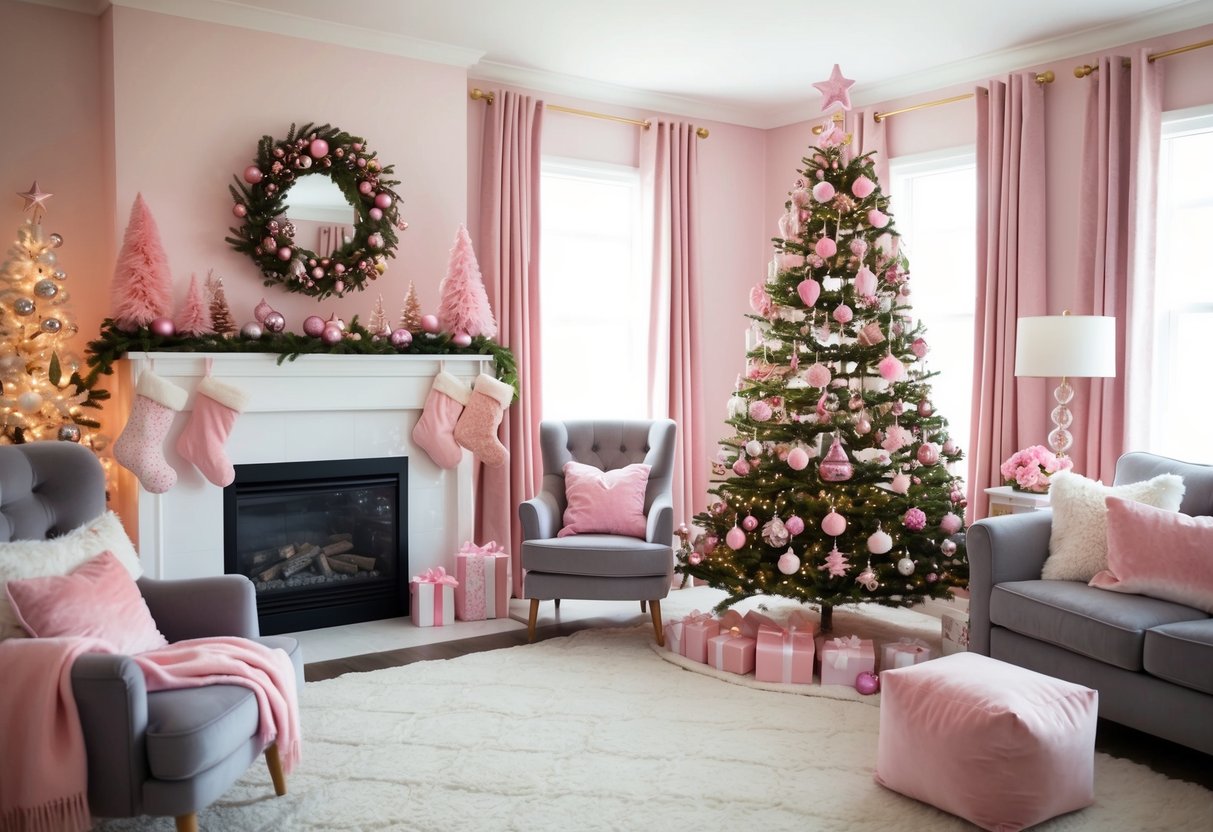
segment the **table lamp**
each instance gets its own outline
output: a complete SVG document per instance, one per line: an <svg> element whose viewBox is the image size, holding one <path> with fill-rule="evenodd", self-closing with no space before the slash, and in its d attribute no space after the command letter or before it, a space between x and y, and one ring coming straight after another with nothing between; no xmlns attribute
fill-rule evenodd
<svg viewBox="0 0 1213 832"><path fill-rule="evenodd" d="M1067 379L1077 377L1111 377L1116 375L1115 341L1115 318L1106 316L1086 316L1072 315L1067 311L1058 316L1021 317L1017 323L1015 375L1019 377L1059 378L1060 382L1054 392L1057 405L1050 414L1055 428L1048 435L1049 446L1057 456L1064 456L1074 441L1069 429L1074 419L1068 406L1075 392Z"/></svg>

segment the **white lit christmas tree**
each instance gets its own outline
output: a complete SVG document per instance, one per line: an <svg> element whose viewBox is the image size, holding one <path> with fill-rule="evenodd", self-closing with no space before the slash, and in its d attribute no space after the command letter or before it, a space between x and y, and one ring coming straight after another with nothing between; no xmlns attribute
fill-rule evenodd
<svg viewBox="0 0 1213 832"><path fill-rule="evenodd" d="M101 426L94 416L108 393L95 387L96 374L83 372L83 362L66 344L79 330L71 315L66 273L59 265L56 251L64 242L58 233L45 234L40 221L50 194L41 191L36 181L27 192L20 193L32 215L19 229L0 272L0 420L3 424L0 442L14 444L43 440L82 442L100 452L109 441L97 431Z"/></svg>
<svg viewBox="0 0 1213 832"><path fill-rule="evenodd" d="M931 404L925 330L911 312L908 268L870 154L853 154L836 118L808 152L781 219L769 276L752 290L746 372L727 408L733 435L722 442L713 502L695 521L704 531L693 544L680 547L678 571L728 592L724 606L754 595L779 595L821 605L823 629L829 630L832 607L863 601L903 607L968 583L963 539L963 487L947 467L962 457L945 421ZM826 108L836 101L849 109L848 82L836 67L830 81L817 85L827 95Z"/></svg>

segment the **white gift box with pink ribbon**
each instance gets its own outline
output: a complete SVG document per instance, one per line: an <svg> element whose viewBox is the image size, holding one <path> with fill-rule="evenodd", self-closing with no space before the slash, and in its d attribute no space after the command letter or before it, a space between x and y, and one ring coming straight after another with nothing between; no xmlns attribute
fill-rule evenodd
<svg viewBox="0 0 1213 832"><path fill-rule="evenodd" d="M464 543L456 555L456 577L459 582L455 589L455 615L459 620L470 621L507 617L508 611L510 572L510 557L494 540L479 546L470 542Z"/></svg>
<svg viewBox="0 0 1213 832"><path fill-rule="evenodd" d="M413 624L420 627L441 626L451 624L454 619L454 591L459 581L454 576L447 573L443 567L436 567L419 576L414 576L410 582L411 601L410 608L410 617Z"/></svg>
<svg viewBox="0 0 1213 832"><path fill-rule="evenodd" d="M875 672L875 654L873 641L853 635L823 640L821 652L821 683L854 686L856 678L862 672Z"/></svg>
<svg viewBox="0 0 1213 832"><path fill-rule="evenodd" d="M881 669L886 670L910 666L933 658L931 649L923 640L910 638L903 638L896 642L885 643L882 647Z"/></svg>

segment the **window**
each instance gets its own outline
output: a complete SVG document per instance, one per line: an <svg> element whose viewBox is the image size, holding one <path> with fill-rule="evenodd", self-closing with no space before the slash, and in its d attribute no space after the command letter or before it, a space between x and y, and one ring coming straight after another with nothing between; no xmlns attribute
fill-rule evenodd
<svg viewBox="0 0 1213 832"><path fill-rule="evenodd" d="M549 158L542 162L541 189L540 309L542 332L542 413L549 418L643 418L647 416L649 279L645 275L641 242L641 195L639 171L631 167Z"/></svg>
<svg viewBox="0 0 1213 832"><path fill-rule="evenodd" d="M912 292L910 299L914 314L926 326L926 339L930 348L926 361L928 370L939 374L931 379L933 406L948 421L950 436L967 452L970 440L974 323L976 296L976 173L974 152L965 148L890 159L891 207L901 239L901 248L908 260Z"/></svg>
<svg viewBox="0 0 1213 832"><path fill-rule="evenodd" d="M1147 433L1148 450L1185 460L1213 463L1213 435L1207 427L1213 404L1213 389L1208 380L1208 356L1213 328L1213 281L1209 280L1207 262L1208 230L1213 223L1213 106L1164 114L1163 135L1160 149L1154 343L1155 367Z"/></svg>

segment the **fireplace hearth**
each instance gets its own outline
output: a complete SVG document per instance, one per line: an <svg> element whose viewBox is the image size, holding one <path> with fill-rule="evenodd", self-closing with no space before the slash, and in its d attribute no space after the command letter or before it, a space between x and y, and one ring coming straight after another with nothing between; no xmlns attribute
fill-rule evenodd
<svg viewBox="0 0 1213 832"><path fill-rule="evenodd" d="M268 635L407 615L407 457L236 465L236 480L224 490L224 572L246 575L255 585L261 632Z"/></svg>

